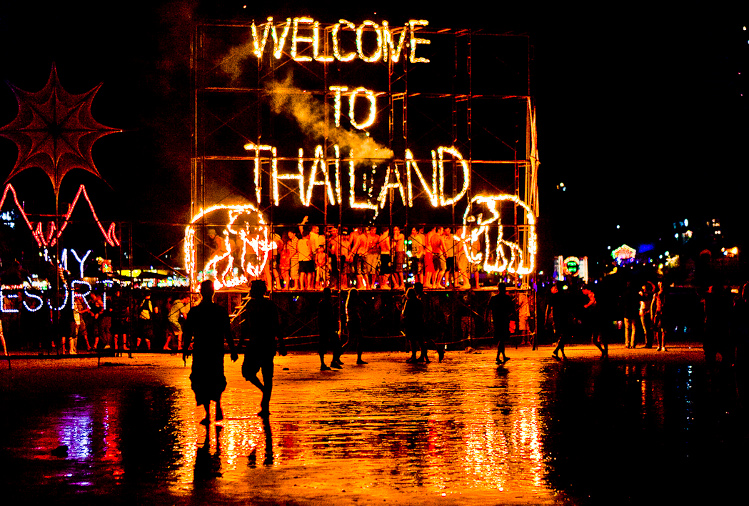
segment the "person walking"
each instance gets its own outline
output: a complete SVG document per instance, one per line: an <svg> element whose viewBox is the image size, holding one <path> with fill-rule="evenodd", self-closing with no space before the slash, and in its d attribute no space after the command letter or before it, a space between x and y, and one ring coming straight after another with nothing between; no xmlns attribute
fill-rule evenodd
<svg viewBox="0 0 749 506"><path fill-rule="evenodd" d="M635 349L636 323L639 318L639 303L638 294L632 289L631 282L627 282L627 285L621 297L625 335L625 345L627 349Z"/></svg>
<svg viewBox="0 0 749 506"><path fill-rule="evenodd" d="M368 363L362 360L363 345L362 320L361 316L364 306L364 304L360 297L359 292L356 288L351 288L348 294L345 307L348 333L348 343L354 341L357 355L357 365L364 365Z"/></svg>
<svg viewBox="0 0 749 506"><path fill-rule="evenodd" d="M550 304L552 307L552 315L555 333L557 338L557 344L552 353L553 359L560 361L559 353L561 352L562 359L566 360L566 356L564 352L564 348L567 342L572 336L574 316L571 297L566 287L558 287L556 292L552 294Z"/></svg>
<svg viewBox="0 0 749 506"><path fill-rule="evenodd" d="M236 361L238 357L233 341L228 313L225 308L213 302L214 288L212 279L201 282L200 289L202 299L199 305L189 312L183 331L183 361L190 354L189 347L193 343L192 353L193 357L190 378L197 405L202 405L205 410L205 417L200 423L206 426L210 425L210 401L215 402L215 422L223 420L223 413L221 405L221 397L227 385L224 373L224 340L228 343L232 361Z"/></svg>
<svg viewBox="0 0 749 506"><path fill-rule="evenodd" d="M601 352L601 360L608 360L608 343L606 338L602 331L601 314L595 294L589 287L584 287L582 293L587 299L584 304L582 310L582 322L584 326L590 334L592 342Z"/></svg>
<svg viewBox="0 0 749 506"><path fill-rule="evenodd" d="M320 367L321 371L329 370L332 368L340 369L342 365L340 358L340 343L338 331L338 318L333 306L331 290L330 287L325 287L322 292L322 297L318 305L318 325L319 339L318 348L321 366ZM333 351L333 358L329 367L326 365L324 359L325 352L329 348Z"/></svg>
<svg viewBox="0 0 749 506"><path fill-rule="evenodd" d="M666 327L664 317L664 312L666 304L666 291L664 290L663 281L658 281L658 289L653 295L651 303L651 316L653 323L655 342L657 346L657 351L666 351L665 339L666 337Z"/></svg>
<svg viewBox="0 0 749 506"><path fill-rule="evenodd" d="M497 285L497 292L490 298L488 308L492 316L494 331L494 337L498 342L496 361L497 365L502 365L510 359L507 357L505 347L510 334L510 323L516 316L517 312L514 300L511 296L506 293L506 285L501 282Z"/></svg>
<svg viewBox="0 0 749 506"><path fill-rule="evenodd" d="M265 297L267 288L264 282L256 280L251 282L250 291L250 299L242 312L243 320L241 326L240 348L244 353L244 360L242 366L242 374L244 378L260 390L262 394L258 416L266 417L270 415L269 407L272 393L274 369L274 357L277 351L283 356L287 354L283 339L281 335L277 307L271 300ZM258 376L258 372L262 372L262 382Z"/></svg>
<svg viewBox="0 0 749 506"><path fill-rule="evenodd" d="M423 361L429 364L428 351L430 347L436 351L438 355L438 359L440 363L443 361L445 353L445 345L438 345L433 338L427 336L426 331L427 326L426 322L428 317L424 315L422 319L423 323L420 339L421 347L421 356L419 357L419 361ZM434 311L429 311L427 304L424 299L424 285L421 283L415 283L413 288L422 306L423 315L434 314Z"/></svg>
<svg viewBox="0 0 749 506"><path fill-rule="evenodd" d="M403 309L402 317L406 338L410 344L411 350L411 357L406 360L407 363L425 362L425 355L422 353L421 357L417 358L417 350L423 350L424 314L422 301L415 287L410 287L406 294L407 299Z"/></svg>

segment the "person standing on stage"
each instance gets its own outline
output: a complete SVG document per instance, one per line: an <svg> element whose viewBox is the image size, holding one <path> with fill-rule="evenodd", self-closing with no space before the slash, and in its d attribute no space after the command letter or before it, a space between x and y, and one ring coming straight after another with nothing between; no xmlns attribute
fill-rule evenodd
<svg viewBox="0 0 749 506"><path fill-rule="evenodd" d="M424 235L417 227L413 227L409 238L411 246L410 272L413 276L415 284L416 282L424 283L425 257L425 250L426 239Z"/></svg>

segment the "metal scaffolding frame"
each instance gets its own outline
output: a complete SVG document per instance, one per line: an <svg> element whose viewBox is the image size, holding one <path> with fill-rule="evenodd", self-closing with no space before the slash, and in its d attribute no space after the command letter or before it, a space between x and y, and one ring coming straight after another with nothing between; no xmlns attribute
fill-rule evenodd
<svg viewBox="0 0 749 506"><path fill-rule="evenodd" d="M285 121L267 111L267 84L292 70L295 88L287 93L304 94L323 106L324 129L321 142L326 166L331 165L332 83L367 81L379 98L386 98L387 132L377 131L393 152L401 153L422 144L426 137L433 137L441 144L459 148L471 172L471 185L465 198L470 200L475 190L516 195L538 216L535 108L531 95L532 46L527 34L508 33L496 34L470 29L420 29L419 37L429 37L435 53L446 48L452 51L448 64L443 57L438 70L410 62L405 56L398 62L350 65L335 61L296 61L286 52L278 61L266 53L260 60L238 50L251 44L251 23L202 22L195 25L191 51L193 117L191 172L191 216L231 194L253 202L253 193L235 184L236 176L230 169L211 181L210 166L228 167L238 163L250 168L256 157L239 151L244 142L262 143L268 139L286 140ZM463 225L454 203L448 210L418 211L393 202L398 197L390 187L387 212L379 216L377 225L392 228L395 223L435 223ZM304 209L306 213L316 213L316 224L353 225L343 203L331 207L326 197ZM511 222L503 225L527 253L529 223L516 206ZM297 226L298 220L288 219L288 209L275 207L268 198L267 205L257 205L272 226ZM277 156L278 163L313 163L314 156ZM323 54L331 54L330 37L332 25L324 25ZM284 197L298 192L294 185L279 180ZM239 70L239 79L229 79L225 67L228 62ZM458 170L452 170L447 184L454 190L458 185ZM519 277L524 289L529 287L532 275ZM491 112L508 114L495 123L491 121ZM230 189L212 193L217 180ZM396 157L388 162L403 167L406 160ZM450 122L435 118L446 109ZM266 177L270 160L266 158L261 162ZM432 164L432 159L416 158L416 163ZM497 72L506 79L495 80ZM500 157L486 156L501 151ZM340 164L349 160L341 156Z"/></svg>

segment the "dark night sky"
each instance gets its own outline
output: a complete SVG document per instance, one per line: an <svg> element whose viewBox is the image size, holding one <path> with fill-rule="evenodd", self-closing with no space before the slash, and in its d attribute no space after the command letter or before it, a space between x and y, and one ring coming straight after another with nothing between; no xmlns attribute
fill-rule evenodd
<svg viewBox="0 0 749 506"><path fill-rule="evenodd" d="M470 4L431 13L427 3L377 3L377 11L326 2L325 9L303 11L322 21L384 19L402 22L412 17L428 19L432 27L483 27L495 32L530 32L534 50L532 84L537 106L539 135L542 239L547 253L583 255L609 241L647 241L676 218L720 217L728 228L742 218L743 176L746 167L746 96L742 101L740 70L746 70L749 33L741 30L749 21L745 12L712 1L699 10L684 6L673 12L644 3L618 4L602 10L601 3L568 3L550 8L538 4L514 8L509 2L494 2L493 13ZM96 141L93 159L111 189L81 171L62 187L72 193L80 182L87 182L116 216L175 223L187 221L189 194L190 83L188 69L190 22L193 17L259 19L303 13L292 4L242 8L242 1L194 2L162 2L138 0L129 2L3 2L0 7L0 78L30 92L42 88L54 61L64 88L78 94L104 82L94 102L93 116L103 124L127 130ZM8 124L16 114L16 102L8 87L0 84L0 124ZM13 143L0 138L0 173L4 179L14 164L16 152ZM12 182L21 188L39 183L39 175L29 171ZM42 186L37 199L53 198L51 186ZM554 190L561 181L569 188L565 193Z"/></svg>

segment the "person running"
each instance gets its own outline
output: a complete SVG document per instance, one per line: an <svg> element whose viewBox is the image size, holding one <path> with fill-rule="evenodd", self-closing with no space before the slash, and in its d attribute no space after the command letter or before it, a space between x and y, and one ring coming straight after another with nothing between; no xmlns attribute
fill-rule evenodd
<svg viewBox="0 0 749 506"><path fill-rule="evenodd" d="M236 361L238 357L234 346L228 313L223 307L213 302L214 290L213 280L206 280L200 284L201 303L189 312L185 325L183 336L183 361L190 354L189 347L193 341L192 353L193 357L190 377L192 390L194 391L197 405L202 405L205 410L205 417L200 423L206 426L210 425L210 402L215 401L215 422L223 421L223 413L221 405L221 397L227 385L224 373L224 341L228 342L232 361Z"/></svg>
<svg viewBox="0 0 749 506"><path fill-rule="evenodd" d="M281 335L277 307L271 300L265 297L267 288L264 282L256 280L251 282L250 293L250 298L242 313L243 318L240 342L240 347L244 352L244 360L242 366L242 376L260 390L262 394L259 416L266 417L270 415L269 406L272 392L274 369L274 359L277 349L281 356L286 356L287 352ZM262 372L262 381L257 377L258 372Z"/></svg>

